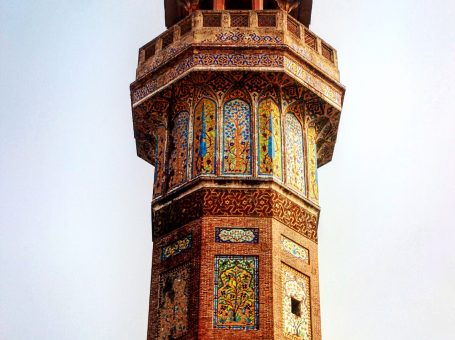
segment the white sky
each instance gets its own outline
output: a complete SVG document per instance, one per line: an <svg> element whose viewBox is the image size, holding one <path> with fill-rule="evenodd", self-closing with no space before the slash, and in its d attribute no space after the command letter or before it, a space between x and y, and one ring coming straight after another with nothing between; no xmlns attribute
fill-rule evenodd
<svg viewBox="0 0 455 340"><path fill-rule="evenodd" d="M165 30L161 0L36 1L2 0L0 4L0 228L0 340L74 340L99 339L120 340L145 339L149 291L151 242L149 204L151 199L153 168L135 155L128 85L134 78L138 48ZM320 268L323 338L333 340L455 340L455 180L455 114L455 3L447 0L353 1L314 0L312 30L338 49L342 80L347 89L334 159L319 172L322 211L320 223Z"/></svg>

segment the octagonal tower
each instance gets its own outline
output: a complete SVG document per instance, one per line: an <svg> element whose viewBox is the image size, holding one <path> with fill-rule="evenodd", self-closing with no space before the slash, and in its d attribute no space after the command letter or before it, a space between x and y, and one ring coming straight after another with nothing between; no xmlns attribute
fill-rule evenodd
<svg viewBox="0 0 455 340"><path fill-rule="evenodd" d="M153 253L148 339L321 339L318 272L317 231L319 215L317 169L332 159L345 88L340 84L336 50L309 30L312 0L165 0L167 30L140 49L136 81L130 85L137 154L155 167L152 207Z"/></svg>

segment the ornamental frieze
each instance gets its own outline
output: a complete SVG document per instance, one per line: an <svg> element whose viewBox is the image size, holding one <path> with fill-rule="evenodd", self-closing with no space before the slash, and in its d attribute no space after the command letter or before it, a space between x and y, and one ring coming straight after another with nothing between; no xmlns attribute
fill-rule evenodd
<svg viewBox="0 0 455 340"><path fill-rule="evenodd" d="M311 240L317 243L317 227L318 215L303 205L295 202L272 189L262 189L254 188L250 189L218 188L203 188L175 200L171 204L160 207L152 208L153 224L153 237L156 238L196 219L209 216L226 216L274 218Z"/></svg>

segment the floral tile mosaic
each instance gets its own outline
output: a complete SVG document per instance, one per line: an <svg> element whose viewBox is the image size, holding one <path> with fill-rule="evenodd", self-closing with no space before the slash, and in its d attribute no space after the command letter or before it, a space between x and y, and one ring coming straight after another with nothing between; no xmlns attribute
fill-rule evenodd
<svg viewBox="0 0 455 340"><path fill-rule="evenodd" d="M283 236L281 238L281 248L285 251L297 258L308 264L309 262L309 251L307 248L303 247L287 238Z"/></svg>
<svg viewBox="0 0 455 340"><path fill-rule="evenodd" d="M272 99L268 98L260 102L258 111L259 121L258 151L259 159L259 173L262 175L270 175L272 174L281 179L282 175L281 160L282 149L281 148L281 137L280 112L276 103Z"/></svg>
<svg viewBox="0 0 455 340"><path fill-rule="evenodd" d="M258 271L258 256L215 256L215 263L214 309L214 317L213 324L214 328L232 329L241 330L254 330L258 329L259 321Z"/></svg>
<svg viewBox="0 0 455 340"><path fill-rule="evenodd" d="M305 193L305 164L303 148L303 132L301 124L294 114L288 113L285 117L285 140L286 154L285 152L286 160L286 176L287 184L300 192Z"/></svg>
<svg viewBox="0 0 455 340"><path fill-rule="evenodd" d="M193 168L193 174L195 177L201 174L214 174L216 162L215 158L216 154L216 102L208 98L202 98L195 109L194 129L193 154L194 163Z"/></svg>
<svg viewBox="0 0 455 340"><path fill-rule="evenodd" d="M185 237L171 243L163 247L162 246L161 255L161 260L164 261L174 256L179 254L185 250L191 248L192 244L192 236L193 235L189 234L185 236Z"/></svg>
<svg viewBox="0 0 455 340"><path fill-rule="evenodd" d="M215 230L215 241L221 243L258 243L259 237L259 228L242 228L220 227L216 227Z"/></svg>
<svg viewBox="0 0 455 340"><path fill-rule="evenodd" d="M241 99L232 99L224 104L223 117L223 125L224 129L223 138L224 143L223 150L223 174L251 174L251 112L250 105Z"/></svg>
<svg viewBox="0 0 455 340"><path fill-rule="evenodd" d="M309 277L282 263L281 268L282 294L284 334L286 338L293 339L311 340L311 326L310 303L310 284Z"/></svg>

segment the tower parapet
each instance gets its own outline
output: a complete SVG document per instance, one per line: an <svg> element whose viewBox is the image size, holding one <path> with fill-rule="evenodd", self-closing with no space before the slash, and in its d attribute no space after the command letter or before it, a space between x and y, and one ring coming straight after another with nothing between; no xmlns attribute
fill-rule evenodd
<svg viewBox="0 0 455 340"><path fill-rule="evenodd" d="M308 29L311 13L311 1L202 1L185 0L171 11L171 1L166 1L166 22L170 29L140 48L136 80L131 86L134 129L138 155L156 167L152 207L154 251L149 323L149 339L190 338L235 338L241 333L242 339L266 339L288 337L294 339L321 339L320 328L317 255L317 227L319 215L317 169L332 159L345 89L340 83L336 50ZM240 284L245 288L236 296L232 290Z"/></svg>

